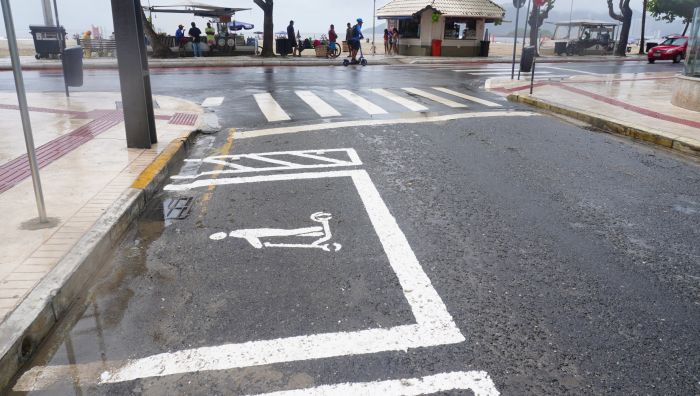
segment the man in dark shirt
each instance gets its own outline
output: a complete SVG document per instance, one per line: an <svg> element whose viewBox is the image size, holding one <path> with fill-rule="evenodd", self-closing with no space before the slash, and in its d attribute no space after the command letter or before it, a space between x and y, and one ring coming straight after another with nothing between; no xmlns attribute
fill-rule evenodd
<svg viewBox="0 0 700 396"><path fill-rule="evenodd" d="M201 57L202 55L200 39L201 33L201 29L197 28L195 22L191 22L191 27L188 32L188 36L192 37L192 46L195 57Z"/></svg>
<svg viewBox="0 0 700 396"><path fill-rule="evenodd" d="M291 20L287 28L287 32L288 40L289 43L292 48L292 56L296 56L296 53L298 48L298 44L295 37L294 21L292 20ZM299 57L300 55L300 50L299 52Z"/></svg>
<svg viewBox="0 0 700 396"><path fill-rule="evenodd" d="M348 46L349 52L350 53L348 57L351 57L352 50L350 48L350 42L352 41L353 35L353 30L351 25L352 24L348 22L347 24L345 40Z"/></svg>

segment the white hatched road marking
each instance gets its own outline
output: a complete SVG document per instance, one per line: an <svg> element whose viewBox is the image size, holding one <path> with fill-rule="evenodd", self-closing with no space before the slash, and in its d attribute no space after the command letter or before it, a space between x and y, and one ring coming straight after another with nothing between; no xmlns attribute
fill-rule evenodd
<svg viewBox="0 0 700 396"><path fill-rule="evenodd" d="M501 72L495 71L497 72L468 72L468 74L477 76L486 75L511 75L511 71L505 71ZM553 72L540 71L536 71L535 75L544 74L550 74ZM517 71L516 69L516 73L517 75ZM526 73L529 74L531 73Z"/></svg>
<svg viewBox="0 0 700 396"><path fill-rule="evenodd" d="M358 395L422 395L461 389L466 390L471 390L475 396L496 396L500 394L496 388L494 382L485 371L468 371L466 372L453 372L436 374L419 378L409 378L359 383L345 383L329 385L323 385L311 388L281 391L257 395L259 396L285 396Z"/></svg>
<svg viewBox="0 0 700 396"><path fill-rule="evenodd" d="M215 107L219 106L223 103L224 99L224 97L208 97L201 103L202 107Z"/></svg>
<svg viewBox="0 0 700 396"><path fill-rule="evenodd" d="M465 108L469 106L459 103L458 103L443 97L436 95L430 93L419 89L413 88L404 88L402 89L408 92L434 101L445 105L452 108Z"/></svg>
<svg viewBox="0 0 700 396"><path fill-rule="evenodd" d="M296 95L300 98L312 108L319 116L324 117L328 117L341 116L341 114L329 104L312 92L303 90L301 91L295 91Z"/></svg>
<svg viewBox="0 0 700 396"><path fill-rule="evenodd" d="M460 98L478 103L490 107L502 107L501 105L496 103L465 94L455 91L442 87L431 87L434 89Z"/></svg>
<svg viewBox="0 0 700 396"><path fill-rule="evenodd" d="M274 99L270 93L261 93L254 95L255 100L266 118L268 122L283 121L287 121L291 119L289 116L282 108Z"/></svg>
<svg viewBox="0 0 700 396"><path fill-rule="evenodd" d="M407 108L412 111L424 111L428 110L428 108L418 103L408 99L402 97L395 94L384 89L370 89L370 91L382 96L385 98L395 102Z"/></svg>
<svg viewBox="0 0 700 396"><path fill-rule="evenodd" d="M539 66L545 68L557 70L574 72L577 73L592 75L600 75L600 73L597 73L585 71L574 69L558 67L550 66Z"/></svg>
<svg viewBox="0 0 700 396"><path fill-rule="evenodd" d="M342 97L359 107L366 112L371 115L384 114L388 113L382 108L362 97L348 90L339 89L334 91Z"/></svg>

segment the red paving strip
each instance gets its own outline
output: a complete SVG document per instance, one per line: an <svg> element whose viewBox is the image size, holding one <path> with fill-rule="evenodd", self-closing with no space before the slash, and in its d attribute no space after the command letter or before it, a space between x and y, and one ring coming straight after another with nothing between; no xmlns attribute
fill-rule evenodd
<svg viewBox="0 0 700 396"><path fill-rule="evenodd" d="M37 148L36 152L38 165L41 169L71 152L100 134L119 124L123 119L121 112L115 111L107 111L99 118L94 120L75 130ZM28 158L25 154L0 166L0 193L7 191L31 175Z"/></svg>
<svg viewBox="0 0 700 396"><path fill-rule="evenodd" d="M32 112L39 112L57 114L64 114L73 116L77 118L86 118L84 119L91 118L88 116L88 112L75 111L71 110L65 110L48 108L34 107L28 107L28 110ZM15 105L0 104L0 109L11 110L19 110L19 106Z"/></svg>
<svg viewBox="0 0 700 396"><path fill-rule="evenodd" d="M631 111L651 117L688 126L698 128L700 128L700 122L694 121L672 116L637 106L615 99L604 96L578 88L568 86L564 84L553 84L562 89L598 100Z"/></svg>
<svg viewBox="0 0 700 396"><path fill-rule="evenodd" d="M170 119L169 124L180 125L186 125L190 126L194 126L199 115L191 113L175 113Z"/></svg>

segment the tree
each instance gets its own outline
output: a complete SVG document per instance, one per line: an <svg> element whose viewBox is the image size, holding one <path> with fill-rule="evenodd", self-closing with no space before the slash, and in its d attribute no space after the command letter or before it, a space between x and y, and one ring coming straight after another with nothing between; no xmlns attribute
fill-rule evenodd
<svg viewBox="0 0 700 396"><path fill-rule="evenodd" d="M262 51L261 56L266 57L274 57L274 50L273 46L274 42L273 37L273 0L254 0L254 3L262 9L264 13L263 43L263 47Z"/></svg>
<svg viewBox="0 0 700 396"><path fill-rule="evenodd" d="M150 21L146 16L144 11L142 7L141 11L142 15L142 21L144 32L150 43L153 50L153 57L158 58L166 58L172 55L172 52L170 48L160 40L157 34L154 30Z"/></svg>
<svg viewBox="0 0 700 396"><path fill-rule="evenodd" d="M622 23L617 47L614 54L617 56L626 56L626 51L629 38L629 34L632 18L632 10L629 5L630 0L619 0L618 8L620 9L619 13L614 12L613 0L607 0L608 9L610 17Z"/></svg>
<svg viewBox="0 0 700 396"><path fill-rule="evenodd" d="M648 12L657 20L663 20L669 22L674 22L676 18L682 18L685 28L682 34L685 35L693 15L694 8L697 7L697 0L648 0Z"/></svg>
<svg viewBox="0 0 700 396"><path fill-rule="evenodd" d="M529 37L530 35L530 45L535 45L536 49L538 48L538 41L539 29L543 24L545 19L548 19L549 13L553 8L555 0L546 0L543 6L538 5L537 1L533 2L533 7L530 14L528 21L528 25L530 26Z"/></svg>

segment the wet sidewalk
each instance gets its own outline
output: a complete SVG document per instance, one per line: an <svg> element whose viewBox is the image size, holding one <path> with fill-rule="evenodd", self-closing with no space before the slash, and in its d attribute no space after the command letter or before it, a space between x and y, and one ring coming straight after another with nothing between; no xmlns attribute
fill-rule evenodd
<svg viewBox="0 0 700 396"><path fill-rule="evenodd" d="M17 308L41 280L52 271L93 227L95 223L127 194L141 174L172 141L188 136L198 125L202 111L200 106L183 100L167 97L155 97L157 130L159 143L148 149L127 149L120 95L115 93L82 93L72 93L70 99L61 94L45 93L29 93L28 99L36 149L46 206L50 222L46 224L39 224L19 112L14 93L0 93L0 102L0 170L0 238L3 254L0 258L0 337L5 344L7 335L2 325L11 315L17 314Z"/></svg>
<svg viewBox="0 0 700 396"><path fill-rule="evenodd" d="M563 79L535 80L533 95L529 95L530 81L495 78L487 81L486 89L508 96L510 100L522 102L584 121L603 129L695 155L700 155L700 113L674 106L671 101L675 73L642 73L638 74L598 75L577 76Z"/></svg>

